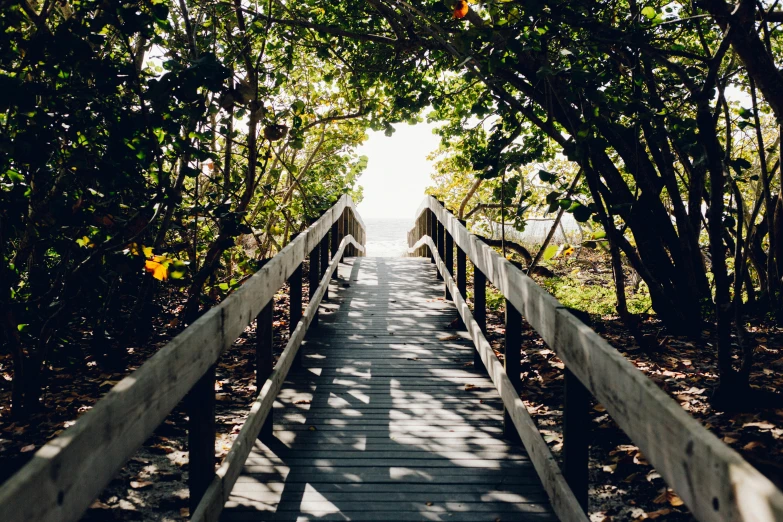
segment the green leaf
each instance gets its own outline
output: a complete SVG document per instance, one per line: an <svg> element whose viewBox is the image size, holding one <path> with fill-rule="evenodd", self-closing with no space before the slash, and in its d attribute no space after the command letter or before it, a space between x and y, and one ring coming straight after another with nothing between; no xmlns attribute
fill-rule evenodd
<svg viewBox="0 0 783 522"><path fill-rule="evenodd" d="M645 17L650 20L653 20L656 16L656 10L652 6L648 6L644 8L643 8L641 12L641 14Z"/></svg>
<svg viewBox="0 0 783 522"><path fill-rule="evenodd" d="M553 183L557 180L557 176L556 175L543 170L539 170L538 177L544 182L549 183Z"/></svg>
<svg viewBox="0 0 783 522"><path fill-rule="evenodd" d="M575 203L568 211L572 213L575 219L579 222L584 222L588 220L592 214L592 210L588 207L578 203Z"/></svg>
<svg viewBox="0 0 783 522"><path fill-rule="evenodd" d="M305 103L301 100L295 100L291 106L291 108L292 112L296 115L301 115L305 108Z"/></svg>
<svg viewBox="0 0 783 522"><path fill-rule="evenodd" d="M549 245L545 250L543 254L542 258L544 261L548 261L554 257L558 250L558 246L556 245Z"/></svg>
<svg viewBox="0 0 783 522"><path fill-rule="evenodd" d="M229 289L229 285L226 283L221 283L218 285L221 290L226 291Z"/></svg>
<svg viewBox="0 0 783 522"><path fill-rule="evenodd" d="M6 171L6 175L11 181L16 182L24 182L24 177L18 172L14 170L10 169Z"/></svg>

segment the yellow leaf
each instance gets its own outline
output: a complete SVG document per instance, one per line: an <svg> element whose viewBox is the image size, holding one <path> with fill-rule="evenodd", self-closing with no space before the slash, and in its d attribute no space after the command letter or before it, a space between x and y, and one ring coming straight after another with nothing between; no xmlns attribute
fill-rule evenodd
<svg viewBox="0 0 783 522"><path fill-rule="evenodd" d="M91 241L89 237L85 235L81 238L76 240L77 244L82 247L90 248L94 248L95 247L95 243Z"/></svg>
<svg viewBox="0 0 783 522"><path fill-rule="evenodd" d="M684 505L684 501L671 489L666 488L660 493L661 494L652 501L656 504L662 504L668 502L671 506L676 507Z"/></svg>
<svg viewBox="0 0 783 522"><path fill-rule="evenodd" d="M156 261L147 259L145 262L145 270L149 273L156 279L162 281L167 280L168 272L166 266Z"/></svg>
<svg viewBox="0 0 783 522"><path fill-rule="evenodd" d="M463 18L468 14L469 8L467 1L459 0L455 5L453 9L453 15L454 19L459 19Z"/></svg>

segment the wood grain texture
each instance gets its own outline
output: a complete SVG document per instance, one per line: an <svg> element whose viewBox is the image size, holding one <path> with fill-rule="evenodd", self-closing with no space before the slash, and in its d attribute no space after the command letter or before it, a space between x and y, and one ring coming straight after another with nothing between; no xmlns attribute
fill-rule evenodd
<svg viewBox="0 0 783 522"><path fill-rule="evenodd" d="M417 214L430 210L452 235L455 242L486 277L513 304L586 388L607 410L620 427L626 432L666 481L684 501L696 518L704 522L770 522L783 519L783 493L769 480L686 412L670 397L595 332L572 315L553 297L517 268L471 234L432 197L426 197Z"/></svg>
<svg viewBox="0 0 783 522"><path fill-rule="evenodd" d="M265 423L267 417L272 409L275 398L297 356L298 351L307 330L317 314L319 305L328 287L332 274L337 268L343 253L349 244L354 244L361 249L351 236L345 236L335 257L322 277L319 286L312 294L307 308L292 333L288 342L275 367L260 390L248 417L224 460L221 464L198 506L191 517L191 521L210 521L217 520L232 488L252 447Z"/></svg>
<svg viewBox="0 0 783 522"><path fill-rule="evenodd" d="M456 284L452 279L446 278L446 284L451 286L455 305L481 357L483 364L502 398L505 416L513 423L522 442L549 497L553 510L560 520L567 522L588 522L588 518L567 483L558 465L528 412L517 391L518 381L510 378L503 365L498 359L473 316L463 296L457 291ZM436 253L435 259L437 268L445 272L446 266ZM425 237L419 241L435 246L430 237ZM507 431L507 427L501 430Z"/></svg>
<svg viewBox="0 0 783 522"><path fill-rule="evenodd" d="M160 350L137 370L122 380L71 427L37 451L32 460L0 487L0 510L4 522L65 522L78 520L94 499L112 479L125 462L150 435L219 357L220 353L233 342L259 313L309 252L317 245L343 210L356 207L348 196L344 196L315 223L302 233L223 302L208 311ZM364 251L363 246L356 243L357 251Z"/></svg>
<svg viewBox="0 0 783 522"><path fill-rule="evenodd" d="M472 348L451 339L457 332L446 327L457 316L452 304L433 310L408 309L403 313L392 307L397 295L442 301L442 287L429 260L354 258L347 285L335 285L330 303L338 325L370 319L399 326L429 343L410 345L398 341L395 331L377 330L374 344L351 344L352 330L325 331L330 315L324 312L318 329L310 330L302 347L303 367L291 371L275 402L274 440L255 441L222 515L222 520L472 520L556 521L528 455L521 446L502 440L502 403L488 376L472 368ZM371 295L389 295L371 308L352 307ZM449 321L431 322L441 315ZM433 329L416 327L422 321Z"/></svg>

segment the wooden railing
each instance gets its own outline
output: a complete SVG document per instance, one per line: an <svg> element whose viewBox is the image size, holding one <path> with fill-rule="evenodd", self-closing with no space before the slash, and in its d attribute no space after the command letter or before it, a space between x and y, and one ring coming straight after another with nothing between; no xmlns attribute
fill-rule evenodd
<svg viewBox="0 0 783 522"><path fill-rule="evenodd" d="M476 346L477 353L501 395L504 404L507 433L516 432L524 444L550 498L555 513L564 521L586 521L589 439L588 392L596 398L685 503L696 518L703 522L767 522L783 520L783 493L738 454L718 439L594 331L580 321L554 298L520 270L470 233L461 222L432 197L427 197L417 213L414 228L408 233L409 255L430 256L445 280L446 296L452 298L462 319ZM565 364L563 467L562 473L519 396L522 384L520 376L521 320L522 315ZM506 298L506 362L502 366L486 340L485 293L487 281L491 282ZM474 309L472 314L465 301L466 259L470 259L474 267ZM454 274L453 255L454 245L457 251L457 270Z"/></svg>
<svg viewBox="0 0 783 522"><path fill-rule="evenodd" d="M31 461L0 487L0 519L4 522L64 522L78 520L125 463L184 397L188 414L189 482L192 520L216 520L255 440L264 428L271 432L270 412L275 397L291 366L296 363L297 352L308 327L317 317L318 305L328 289L328 284L343 255L363 255L365 228L350 197L345 196L274 257L227 299L207 312L159 351L137 370L122 380L72 427L37 451ZM219 469L215 473L215 366L222 351L234 342L256 316L258 320L257 369L258 396L244 425ZM274 294L287 280L290 287L290 340L275 367L272 358L272 315ZM310 255L310 303L302 315L302 262Z"/></svg>

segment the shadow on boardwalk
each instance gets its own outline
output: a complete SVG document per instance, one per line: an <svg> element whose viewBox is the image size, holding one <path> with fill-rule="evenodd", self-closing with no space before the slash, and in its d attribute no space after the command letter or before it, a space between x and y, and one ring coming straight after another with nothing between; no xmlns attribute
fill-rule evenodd
<svg viewBox="0 0 783 522"><path fill-rule="evenodd" d="M224 510L223 520L286 521L303 520L434 521L556 520L537 476L523 449L502 439L502 404L487 375L472 368L472 346L464 334L447 328L457 316L452 304L444 301L432 265L422 259L356 258L341 267L341 281L332 287L334 297L324 305L319 328L311 330L303 349L303 367L291 374L276 403L274 438L256 444Z"/></svg>

